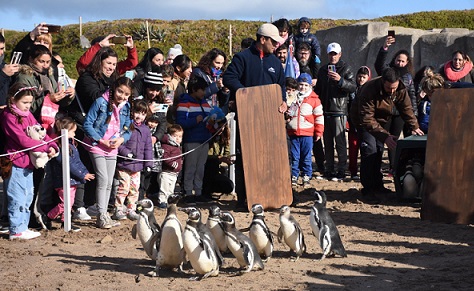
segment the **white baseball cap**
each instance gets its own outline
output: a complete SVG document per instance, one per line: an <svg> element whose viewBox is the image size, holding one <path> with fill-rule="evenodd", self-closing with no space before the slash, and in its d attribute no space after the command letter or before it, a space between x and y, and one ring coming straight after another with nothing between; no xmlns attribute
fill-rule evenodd
<svg viewBox="0 0 474 291"><path fill-rule="evenodd" d="M261 36L269 37L273 40L279 43L283 43L284 41L285 40L281 37L280 37L278 28L274 25L270 23L265 23L260 26L257 32L258 35L263 35Z"/></svg>
<svg viewBox="0 0 474 291"><path fill-rule="evenodd" d="M338 54L341 53L341 47L338 43L334 42L332 43L330 43L327 48L327 54L331 53L329 52L334 52Z"/></svg>

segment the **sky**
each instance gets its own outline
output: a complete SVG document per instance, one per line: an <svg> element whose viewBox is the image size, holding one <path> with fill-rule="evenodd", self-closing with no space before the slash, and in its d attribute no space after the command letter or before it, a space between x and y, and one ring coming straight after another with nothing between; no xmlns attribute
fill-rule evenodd
<svg viewBox="0 0 474 291"><path fill-rule="evenodd" d="M406 14L423 11L455 10L474 9L474 0L459 0L455 1L435 0L400 0L387 2L383 0L341 0L337 1L323 0L274 0L270 1L256 0L171 0L165 1L159 0L30 0L10 1L2 0L0 7L0 28L23 31L31 31L35 24L42 22L60 25L77 24L81 15L83 23L104 20L111 20L141 18L146 19L181 20L225 19L236 20L270 21L272 16L274 20L284 17L288 19L297 19L303 16L311 18L338 19L371 19L384 16Z"/></svg>

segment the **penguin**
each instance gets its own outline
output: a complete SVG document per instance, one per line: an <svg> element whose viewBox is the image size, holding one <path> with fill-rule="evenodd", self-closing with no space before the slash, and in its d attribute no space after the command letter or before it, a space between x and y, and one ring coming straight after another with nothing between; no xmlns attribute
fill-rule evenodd
<svg viewBox="0 0 474 291"><path fill-rule="evenodd" d="M316 196L314 204L311 208L310 217L310 224L313 233L318 239L323 253L320 261L329 256L333 256L338 255L342 257L347 257L347 255L341 239L337 228L326 207L327 200L326 195L323 191L317 191L312 188L312 194Z"/></svg>
<svg viewBox="0 0 474 291"><path fill-rule="evenodd" d="M221 254L226 253L229 251L227 246L225 234L224 230L224 226L223 226L219 216L221 211L219 207L215 205L214 205L209 208L209 215L206 223L212 234L218 246L221 253Z"/></svg>
<svg viewBox="0 0 474 291"><path fill-rule="evenodd" d="M156 267L154 271L149 272L149 275L155 277L159 276L159 271L161 267L178 268L180 272L183 272L183 264L185 260L185 254L182 236L182 226L177 217L177 206L180 196L175 194L173 194L168 197L168 207L166 216L161 226L160 238L157 241L156 246L157 250L156 263Z"/></svg>
<svg viewBox="0 0 474 291"><path fill-rule="evenodd" d="M188 214L187 222L183 232L183 245L189 260L195 272L202 275L201 280L211 276L217 276L219 273L219 268L223 262L223 258L211 232L207 226L201 222L201 212L196 207L190 207L186 208L179 208L179 210ZM190 280L197 280L199 277L194 277Z"/></svg>
<svg viewBox="0 0 474 291"><path fill-rule="evenodd" d="M226 241L229 249L236 258L240 267L244 269L240 272L244 273L249 272L255 268L258 270L264 270L264 265L262 260L258 253L256 248L251 239L244 235L237 229L235 225L235 221L233 215L229 212L225 211L220 214L221 220L224 226L224 230L226 235Z"/></svg>
<svg viewBox="0 0 474 291"><path fill-rule="evenodd" d="M267 262L271 258L273 250L273 236L271 232L265 222L264 217L264 209L262 205L258 204L253 204L251 210L254 215L251 224L249 228L249 236L255 245L260 256L264 258L263 262Z"/></svg>
<svg viewBox="0 0 474 291"><path fill-rule="evenodd" d="M156 243L160 236L160 227L158 224L154 215L154 207L153 202L149 199L144 199L136 202L137 206L136 208L139 216L136 224L132 227L132 236L134 239L139 238L146 253L152 260L156 260L157 252Z"/></svg>
<svg viewBox="0 0 474 291"><path fill-rule="evenodd" d="M296 262L299 258L306 250L306 246L304 240L304 236L301 228L299 224L290 213L290 207L284 204L280 209L279 222L280 220L280 226L278 230L278 239L280 243L284 241L296 255L296 258L291 260Z"/></svg>

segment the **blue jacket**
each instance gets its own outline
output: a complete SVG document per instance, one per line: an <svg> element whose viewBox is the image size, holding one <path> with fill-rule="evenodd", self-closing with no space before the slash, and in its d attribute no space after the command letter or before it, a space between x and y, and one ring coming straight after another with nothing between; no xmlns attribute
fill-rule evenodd
<svg viewBox="0 0 474 291"><path fill-rule="evenodd" d="M132 153L132 159L146 160L150 160L146 162L126 159L122 158L118 158L117 164L117 168L123 170L133 172L137 172L141 171L145 168L148 167L152 168L154 164L151 160L153 160L153 149L150 129L146 125L142 123L139 127L134 123L134 129L131 133L131 137L127 142L122 144L119 148L119 155L125 157Z"/></svg>
<svg viewBox="0 0 474 291"><path fill-rule="evenodd" d="M249 48L236 54L227 68L223 76L223 84L231 90L230 100L235 100L236 91L241 88L264 85L275 84L280 84L282 91L282 98L284 102L286 99L285 74L280 60L273 54L269 54L260 56L260 51L256 48L255 41Z"/></svg>
<svg viewBox="0 0 474 291"><path fill-rule="evenodd" d="M95 100L87 114L86 118L83 125L85 134L93 140L97 142L103 137L109 125L106 122L108 115L108 101L104 97L100 97ZM126 128L122 135L124 139L124 143L130 139L131 134L129 129L131 121L130 116L130 104L127 102L120 110L120 127L121 131Z"/></svg>
<svg viewBox="0 0 474 291"><path fill-rule="evenodd" d="M69 143L70 150L71 152L69 157L70 171L70 185L72 186L86 183L85 176L89 172L82 162L80 158L79 152L74 144L72 144L72 140L70 138ZM54 177L53 186L55 188L63 188L62 160L62 153L60 152L58 156L50 161L51 162L53 177Z"/></svg>
<svg viewBox="0 0 474 291"><path fill-rule="evenodd" d="M208 116L211 110L210 106L205 99L198 100L186 93L181 96L180 101L177 108L176 121L179 125L181 125L184 131L183 138L183 143L203 143L211 137L211 133L206 126L207 122L204 120L198 123L197 124L196 116L202 115L204 119Z"/></svg>
<svg viewBox="0 0 474 291"><path fill-rule="evenodd" d="M428 127L429 123L430 111L431 104L430 100L425 98L426 99L422 100L418 106L418 115L417 117L420 128L425 134L428 133Z"/></svg>

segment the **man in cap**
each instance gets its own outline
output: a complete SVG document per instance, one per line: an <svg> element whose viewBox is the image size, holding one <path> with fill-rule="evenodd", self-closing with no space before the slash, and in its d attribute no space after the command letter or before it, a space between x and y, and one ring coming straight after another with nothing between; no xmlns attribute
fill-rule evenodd
<svg viewBox="0 0 474 291"><path fill-rule="evenodd" d="M224 86L230 89L230 96L229 109L235 111L235 95L237 90L241 88L248 87L272 84L279 84L281 87L283 100L278 109L280 113L284 113L287 109L286 99L285 76L283 68L280 61L273 53L277 44L285 41L281 38L277 27L270 23L266 23L260 26L256 34L256 41L247 49L236 54L223 76ZM236 185L235 190L237 194L238 201L237 208L242 209L246 209L246 195L241 155L237 155L235 171L236 177ZM236 147L240 150L240 137L237 133ZM263 98L261 102L266 102Z"/></svg>
<svg viewBox="0 0 474 291"><path fill-rule="evenodd" d="M323 106L325 130L323 135L325 152L326 171L325 176L330 180L337 181L345 178L345 172L347 161L347 143L345 133L348 111L349 94L356 91L355 76L350 66L341 60L341 46L337 43L333 42L328 45L327 52L329 62L326 66L322 66L319 71L315 88L315 92L319 95ZM334 157L334 147L335 145L338 157L337 173L335 172Z"/></svg>

